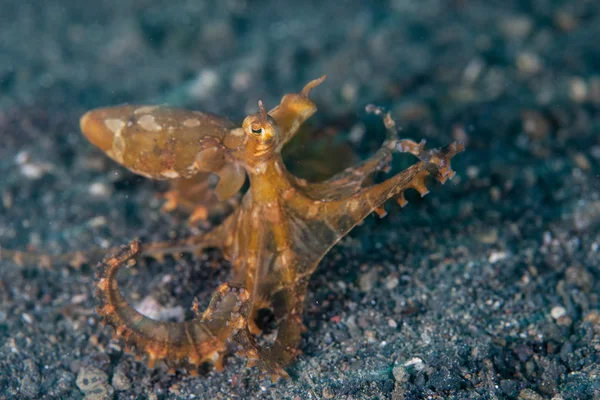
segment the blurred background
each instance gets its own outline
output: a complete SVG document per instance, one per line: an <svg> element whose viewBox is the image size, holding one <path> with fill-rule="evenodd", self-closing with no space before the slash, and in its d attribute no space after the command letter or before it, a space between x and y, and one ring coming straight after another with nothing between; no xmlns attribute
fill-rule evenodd
<svg viewBox="0 0 600 400"><path fill-rule="evenodd" d="M306 302L303 354L291 368L292 380L272 384L233 356L222 374L208 370L198 378L149 370L124 351L98 323L92 291L93 266L78 270L65 265L46 270L0 261L0 398L299 398L600 399L599 229L600 225L600 3L594 0L453 0L323 1L224 0L34 1L0 0L0 243L2 247L56 253L122 244L135 237L156 240L192 234L207 226L188 226L184 217L160 212L162 186L129 173L90 145L79 133L78 117L89 108L125 103L163 103L222 114L238 121L255 110L259 98L272 108L285 93L297 91L308 81L327 73L327 80L312 93L320 110L310 123L317 136L300 143L301 150L316 145L315 165L340 168L375 151L383 139L382 125L363 110L368 103L387 108L401 128L401 135L436 146L462 140L468 149L452 161L458 177L444 186L432 183L428 197L409 196L410 205L403 209L390 204L386 219L370 218L330 252L312 279ZM205 268L223 263L215 252L198 261L186 258L136 268L122 280L131 301L159 318L178 320L189 317L193 297L207 302L212 289L227 279L227 270ZM322 138L336 150L319 148ZM294 164L303 158L290 154Z"/></svg>

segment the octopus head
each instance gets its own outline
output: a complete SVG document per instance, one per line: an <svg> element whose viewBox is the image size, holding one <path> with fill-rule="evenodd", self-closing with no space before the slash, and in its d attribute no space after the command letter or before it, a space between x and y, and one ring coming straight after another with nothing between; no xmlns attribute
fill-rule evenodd
<svg viewBox="0 0 600 400"><path fill-rule="evenodd" d="M267 158L279 150L281 139L279 127L277 123L272 117L268 115L263 102L259 100L259 112L248 116L243 122L242 126L245 136L245 155L249 160L261 160Z"/></svg>

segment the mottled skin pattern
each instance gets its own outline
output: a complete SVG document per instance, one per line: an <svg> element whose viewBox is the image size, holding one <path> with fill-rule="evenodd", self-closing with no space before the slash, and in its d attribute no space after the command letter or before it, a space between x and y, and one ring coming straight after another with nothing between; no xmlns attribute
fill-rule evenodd
<svg viewBox="0 0 600 400"><path fill-rule="evenodd" d="M240 128L223 118L193 111L151 106L124 106L94 110L81 117L81 129L88 139L116 161L138 174L155 179L196 179L200 184L212 173L220 178L215 190L218 199L226 199L238 192L248 175L250 185L239 206L219 225L208 233L173 244L151 244L143 247L137 240L104 259L99 266L97 293L101 303L98 312L125 342L147 356L150 367L162 359L173 369L184 368L194 373L201 363L209 362L221 370L229 344L234 344L239 355L247 357L249 365L256 365L275 379L288 376L284 368L295 358L303 329L302 318L303 304L309 279L324 255L355 226L374 211L384 216L383 204L392 197L405 206L404 190L412 188L426 195L425 179L429 174L443 183L454 175L449 160L464 148L456 142L445 148L426 151L421 143L398 139L392 119L373 106L371 111L383 116L388 133L388 139L371 158L320 183L309 183L294 176L286 170L280 155L283 145L291 139L303 122L316 112L316 106L308 97L310 90L323 81L323 77L307 84L301 93L285 95L278 106L268 112L260 101L258 113L248 116ZM116 279L118 268L135 262L137 256L169 250L199 252L208 247L219 248L232 265L231 279L217 289L206 311L197 313L197 319L181 323L155 321L137 312L120 294ZM411 153L419 159L413 166L380 183L365 186L367 177L374 172L387 169L394 152ZM259 346L254 338L262 332L255 322L257 312L265 307L271 309L278 324L274 342L266 347Z"/></svg>

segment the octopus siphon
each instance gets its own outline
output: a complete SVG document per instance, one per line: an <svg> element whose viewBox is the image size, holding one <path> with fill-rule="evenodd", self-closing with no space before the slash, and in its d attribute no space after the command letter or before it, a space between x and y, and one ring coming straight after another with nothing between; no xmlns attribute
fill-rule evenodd
<svg viewBox="0 0 600 400"><path fill-rule="evenodd" d="M164 106L144 106L128 105L91 110L81 118L81 130L90 141L117 162L136 173L153 179L205 181L209 175L219 177L213 193L221 202L237 194L248 179L249 185L238 206L218 225L208 232L170 244L158 243L145 245L136 240L106 256L98 265L96 287L100 305L96 310L105 323L113 327L117 336L140 355L145 355L150 368L161 360L172 370L185 369L194 375L202 363L210 363L218 370L222 370L224 357L230 348L276 380L288 376L286 369L299 353L298 347L304 327L302 321L303 305L309 280L324 255L355 226L373 212L384 215L383 204L393 198L403 207L407 202L403 192L413 188L423 196L428 192L425 182L429 175L443 183L454 176L449 160L465 147L457 141L444 148L426 150L423 143L397 137L397 130L391 116L373 105L367 108L382 117L388 136L379 150L366 160L321 182L311 183L295 176L285 168L280 151L317 108L309 96L310 90L324 81L324 76L308 83L301 92L288 94L269 112L259 100L257 113L247 116L241 126L215 115ZM208 248L217 248L232 265L230 280L217 288L205 312L194 308L196 318L183 322L164 322L151 319L136 311L121 295L116 278L119 268L134 264L139 256L174 250L198 254ZM379 183L367 179L378 171L388 171L393 153L410 153L419 160L411 167ZM257 338L262 332L256 321L261 309L270 309L277 324L275 339L269 344L260 344Z"/></svg>

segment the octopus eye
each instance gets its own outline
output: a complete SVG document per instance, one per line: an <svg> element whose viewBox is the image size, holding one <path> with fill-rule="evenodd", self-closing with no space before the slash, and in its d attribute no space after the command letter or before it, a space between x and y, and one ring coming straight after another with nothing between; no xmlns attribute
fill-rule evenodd
<svg viewBox="0 0 600 400"><path fill-rule="evenodd" d="M254 125L253 124L250 128L251 132L255 134L259 135L264 133L264 129L262 127Z"/></svg>

